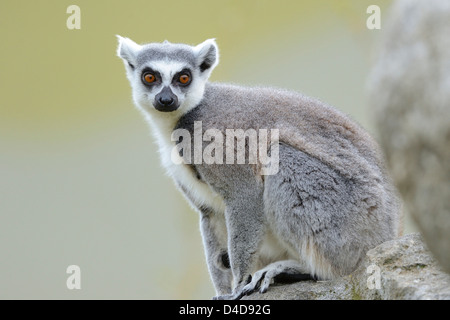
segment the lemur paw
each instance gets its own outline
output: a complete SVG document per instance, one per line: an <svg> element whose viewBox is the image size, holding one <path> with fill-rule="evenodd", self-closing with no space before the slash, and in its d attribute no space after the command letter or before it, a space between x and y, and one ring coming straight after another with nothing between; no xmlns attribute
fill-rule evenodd
<svg viewBox="0 0 450 320"><path fill-rule="evenodd" d="M213 297L213 300L238 300L242 298L245 294L243 290L243 288L240 288L242 289L236 291L235 293L223 295Z"/></svg>
<svg viewBox="0 0 450 320"><path fill-rule="evenodd" d="M270 285L275 282L285 283L309 280L317 280L317 278L307 273L304 273L304 271L298 263L293 261L281 261L272 264L258 271L253 275L252 280L248 284L243 287L242 291L242 295L248 295L258 290L261 293L266 293Z"/></svg>
<svg viewBox="0 0 450 320"><path fill-rule="evenodd" d="M245 285L251 283L252 277L251 275L248 275L248 277L246 277L246 280L242 281L234 291L232 294L221 295L213 297L213 300L237 300L241 299L244 295L246 295L244 290Z"/></svg>
<svg viewBox="0 0 450 320"><path fill-rule="evenodd" d="M273 278L270 273L268 275L268 270L263 269L258 271L254 274L254 275L251 282L245 286L244 285L243 291L242 289L244 295L248 295L258 290L258 288L260 293L265 293L270 285L273 281Z"/></svg>
<svg viewBox="0 0 450 320"><path fill-rule="evenodd" d="M226 295L222 295L216 296L211 299L215 300L237 300L241 298L242 296L243 295L232 294L228 294Z"/></svg>

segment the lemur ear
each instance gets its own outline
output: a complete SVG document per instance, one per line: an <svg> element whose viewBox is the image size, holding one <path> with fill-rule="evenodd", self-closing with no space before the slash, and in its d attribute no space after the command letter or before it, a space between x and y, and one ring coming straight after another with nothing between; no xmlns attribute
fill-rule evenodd
<svg viewBox="0 0 450 320"><path fill-rule="evenodd" d="M129 38L125 38L118 35L117 34L118 41L119 43L117 51L117 55L121 58L133 69L134 69L136 62L136 57L138 52L141 48L142 47L130 39Z"/></svg>
<svg viewBox="0 0 450 320"><path fill-rule="evenodd" d="M201 72L207 71L212 71L217 65L219 61L219 54L218 47L214 39L209 39L194 47L194 51L196 52L197 56L198 65Z"/></svg>

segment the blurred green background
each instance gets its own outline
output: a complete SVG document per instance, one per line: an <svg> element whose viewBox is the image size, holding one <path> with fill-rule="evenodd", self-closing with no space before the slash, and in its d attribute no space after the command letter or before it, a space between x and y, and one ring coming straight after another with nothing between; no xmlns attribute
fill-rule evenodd
<svg viewBox="0 0 450 320"><path fill-rule="evenodd" d="M208 299L215 294L206 267L196 214L177 191L160 166L155 144L142 117L133 107L131 93L122 62L116 56L116 34L128 37L139 43L163 41L197 44L208 38L217 38L222 60L210 80L243 84L285 87L316 97L343 110L374 134L375 130L365 98L365 84L380 31L366 29L367 7L374 3L381 7L382 21L390 1L333 0L321 1L156 1L149 0L105 1L5 0L0 2L0 31L1 35L0 76L0 298L81 299ZM68 290L66 269L71 263L81 267L81 290ZM76 3L81 9L81 30L68 30L66 7Z"/></svg>

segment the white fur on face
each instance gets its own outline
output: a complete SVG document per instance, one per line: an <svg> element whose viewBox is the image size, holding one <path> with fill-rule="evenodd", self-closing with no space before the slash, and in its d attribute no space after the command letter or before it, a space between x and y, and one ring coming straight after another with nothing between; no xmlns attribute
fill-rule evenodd
<svg viewBox="0 0 450 320"><path fill-rule="evenodd" d="M174 75L179 72L185 68L186 68L186 64L180 62L172 61L166 61L162 60L164 61L152 61L146 65L155 71L157 71L161 74L162 78L163 86L169 86L171 83Z"/></svg>

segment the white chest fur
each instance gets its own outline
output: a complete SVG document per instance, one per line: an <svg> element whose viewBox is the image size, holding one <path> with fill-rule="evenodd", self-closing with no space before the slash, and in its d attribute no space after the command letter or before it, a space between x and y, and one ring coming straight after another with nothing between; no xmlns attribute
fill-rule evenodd
<svg viewBox="0 0 450 320"><path fill-rule="evenodd" d="M225 209L225 205L223 200L221 196L214 192L209 185L199 180L193 173L192 169L185 165L181 164L177 165L172 163L169 165L164 165L166 168L169 175L179 184L188 191L192 201L198 206L206 206L210 208L215 212L223 214Z"/></svg>
<svg viewBox="0 0 450 320"><path fill-rule="evenodd" d="M214 192L208 184L201 181L194 175L192 169L184 164L178 164L174 162L171 156L176 144L170 139L174 124L169 122L156 120L152 119L148 119L152 128L158 144L162 164L166 170L167 174L173 178L176 182L188 191L192 201L198 206L206 206L219 213L223 213L225 209L225 205L221 196Z"/></svg>

